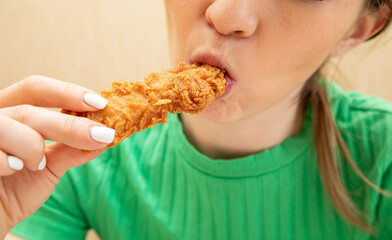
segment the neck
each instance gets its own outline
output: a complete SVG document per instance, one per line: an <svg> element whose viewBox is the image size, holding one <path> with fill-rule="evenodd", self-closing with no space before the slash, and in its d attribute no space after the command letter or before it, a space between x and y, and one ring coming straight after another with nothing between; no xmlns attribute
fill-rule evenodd
<svg viewBox="0 0 392 240"><path fill-rule="evenodd" d="M303 107L300 100L300 89L295 91L275 105L260 113L244 119L229 123L223 123L215 122L197 115L181 114L185 134L192 145L196 147L199 151L213 159L227 159L241 157L260 152L282 143L284 140L300 131L302 126L304 115Z"/></svg>

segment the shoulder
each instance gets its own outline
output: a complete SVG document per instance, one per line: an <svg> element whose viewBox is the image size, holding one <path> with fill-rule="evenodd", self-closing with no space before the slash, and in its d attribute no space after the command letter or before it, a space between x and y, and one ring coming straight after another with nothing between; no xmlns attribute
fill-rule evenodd
<svg viewBox="0 0 392 240"><path fill-rule="evenodd" d="M371 168L373 167L386 170L392 163L392 103L389 102L376 96L371 96L355 91L343 91L337 84L329 83L329 97L331 104L331 108L338 128L351 154L358 164L362 164L364 168Z"/></svg>
<svg viewBox="0 0 392 240"><path fill-rule="evenodd" d="M355 91L343 91L337 84L329 83L329 100L330 98L332 112L338 125L342 130L350 131L357 131L368 134L376 134L384 136L385 139L391 140L392 126L392 103L376 96L371 96Z"/></svg>
<svg viewBox="0 0 392 240"><path fill-rule="evenodd" d="M383 118L380 120L390 120L392 117L392 103L389 102L379 97L367 95L356 91L344 91L339 85L332 83L328 84L329 97L331 104L333 113L336 119L340 121L356 121L379 122L379 119L374 119L374 115ZM387 126L392 126L390 121L386 122ZM353 117L360 117L356 118Z"/></svg>

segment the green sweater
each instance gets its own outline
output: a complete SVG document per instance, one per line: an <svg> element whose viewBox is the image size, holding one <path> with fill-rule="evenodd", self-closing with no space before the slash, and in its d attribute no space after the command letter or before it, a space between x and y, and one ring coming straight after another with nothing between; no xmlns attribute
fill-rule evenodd
<svg viewBox="0 0 392 240"><path fill-rule="evenodd" d="M311 110L308 110L301 131L273 148L251 156L229 160L213 160L198 152L187 140L182 130L182 126L177 116L170 116L168 123L136 134L114 148L108 150L96 159L80 167L72 169L65 174L49 199L37 212L13 229L13 234L30 239L84 239L87 230L93 228L102 239L157 239L161 240L182 239L270 239L297 240L338 239L392 239L392 199L381 195L364 184L347 165L343 164L343 177L355 201L377 224L379 236L372 237L344 221L335 210L321 182L317 165L313 138ZM330 97L333 112L339 128L354 159L363 171L377 186L392 191L392 105L378 98L365 96L357 92L345 93L337 85L331 84Z"/></svg>

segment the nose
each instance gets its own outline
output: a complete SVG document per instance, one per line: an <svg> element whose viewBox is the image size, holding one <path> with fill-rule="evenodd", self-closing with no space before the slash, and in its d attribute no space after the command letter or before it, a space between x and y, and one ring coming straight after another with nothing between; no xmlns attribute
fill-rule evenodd
<svg viewBox="0 0 392 240"><path fill-rule="evenodd" d="M216 29L217 32L224 35L233 35L239 37L249 37L253 35L256 31L258 26L258 20L257 13L253 12L256 10L252 8L252 0L216 0L208 6L205 13L205 17L210 26Z"/></svg>

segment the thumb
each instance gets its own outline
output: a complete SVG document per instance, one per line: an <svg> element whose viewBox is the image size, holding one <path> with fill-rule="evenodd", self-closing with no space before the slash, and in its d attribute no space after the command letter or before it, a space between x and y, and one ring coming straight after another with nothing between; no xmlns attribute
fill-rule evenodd
<svg viewBox="0 0 392 240"><path fill-rule="evenodd" d="M106 150L106 148L98 150L92 151L86 151L74 148L69 146L62 143L52 143L45 146L45 154L47 161L47 167L56 177L60 178L68 169L82 165L97 157Z"/></svg>

